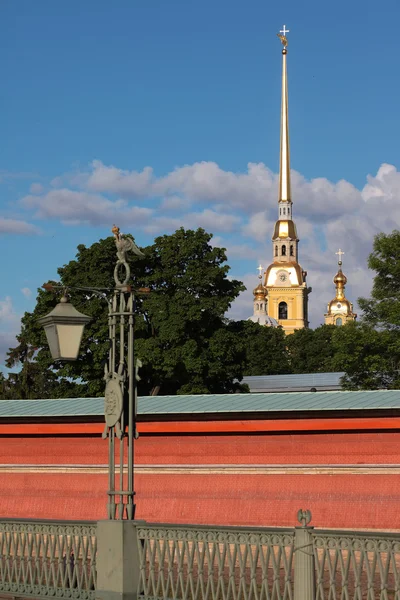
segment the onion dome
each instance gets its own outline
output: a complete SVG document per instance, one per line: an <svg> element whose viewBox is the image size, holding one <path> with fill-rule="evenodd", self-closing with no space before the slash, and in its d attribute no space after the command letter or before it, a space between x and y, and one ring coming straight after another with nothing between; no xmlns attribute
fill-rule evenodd
<svg viewBox="0 0 400 600"><path fill-rule="evenodd" d="M344 296L341 298L336 297L329 302L328 307L328 314L333 312L338 313L349 314L352 310L352 305Z"/></svg>
<svg viewBox="0 0 400 600"><path fill-rule="evenodd" d="M347 278L344 274L341 269L341 266L339 266L339 269L333 280L334 284L337 285L342 284L340 285L345 286L347 282Z"/></svg>
<svg viewBox="0 0 400 600"><path fill-rule="evenodd" d="M264 300L267 294L267 291L264 286L260 282L258 286L253 290L253 293L255 300Z"/></svg>

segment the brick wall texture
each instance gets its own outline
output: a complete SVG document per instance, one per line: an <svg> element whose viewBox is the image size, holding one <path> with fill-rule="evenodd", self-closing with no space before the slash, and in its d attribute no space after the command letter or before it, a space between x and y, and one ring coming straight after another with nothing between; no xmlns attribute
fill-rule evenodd
<svg viewBox="0 0 400 600"><path fill-rule="evenodd" d="M137 518L160 522L223 524L255 526L294 525L298 508L311 509L315 526L324 527L380 529L400 529L400 432L375 431L358 433L263 434L230 435L142 435L136 445L136 461L139 467L136 477ZM107 443L98 436L58 436L0 437L0 466L1 474L0 517L67 519L105 519L107 476L104 466L107 462ZM173 467L179 465L183 472L174 472ZM277 473L271 467L282 464ZM348 466L348 472L340 468ZM251 466L252 473L245 469Z"/></svg>

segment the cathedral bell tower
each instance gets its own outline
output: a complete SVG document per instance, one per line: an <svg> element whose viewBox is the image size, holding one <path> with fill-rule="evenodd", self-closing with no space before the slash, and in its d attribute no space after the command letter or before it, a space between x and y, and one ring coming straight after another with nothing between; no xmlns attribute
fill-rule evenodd
<svg viewBox="0 0 400 600"><path fill-rule="evenodd" d="M296 226L293 220L293 208L291 190L290 167L290 155L288 121L287 49L287 42L286 33L290 32L284 26L278 36L283 44L282 55L282 90L280 140L280 163L278 209L278 219L275 225L272 239L273 261L265 272L264 286L267 292L268 302L268 315L272 318L277 320L287 334L292 333L297 329L308 327L308 295L311 290L306 284L306 272L301 267L298 261L298 249L299 241Z"/></svg>
<svg viewBox="0 0 400 600"><path fill-rule="evenodd" d="M327 313L324 315L325 319L325 324L332 324L338 326L346 324L347 322L356 320L357 315L353 311L353 304L345 297L345 286L347 282L347 278L342 271L342 262L341 258L344 253L341 249L335 254L339 255L338 266L339 268L333 280L336 288L336 294L334 299L330 301L327 307Z"/></svg>

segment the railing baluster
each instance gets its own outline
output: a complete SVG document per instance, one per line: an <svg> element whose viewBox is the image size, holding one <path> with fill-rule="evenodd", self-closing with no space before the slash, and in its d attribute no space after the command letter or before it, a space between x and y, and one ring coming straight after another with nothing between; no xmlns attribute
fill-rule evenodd
<svg viewBox="0 0 400 600"><path fill-rule="evenodd" d="M163 552L147 552L140 565L142 588L148 590L148 594L140 593L140 598L190 600L292 600L292 563L294 536L294 530L276 529L251 529L245 528L167 525L147 524L138 529L139 541L143 548L152 540L155 545L164 544L169 547ZM159 575L159 584L157 592L151 584L156 570Z"/></svg>
<svg viewBox="0 0 400 600"><path fill-rule="evenodd" d="M1 520L0 525L0 593L11 593L19 597L47 598L51 596L59 598L76 598L76 600L94 600L96 584L96 532L97 524L93 522L61 522L32 520L28 521L16 520Z"/></svg>

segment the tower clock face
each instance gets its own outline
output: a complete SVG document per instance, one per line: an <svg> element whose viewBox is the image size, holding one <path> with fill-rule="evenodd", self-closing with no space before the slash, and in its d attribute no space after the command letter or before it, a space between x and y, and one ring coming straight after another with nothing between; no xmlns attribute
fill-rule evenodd
<svg viewBox="0 0 400 600"><path fill-rule="evenodd" d="M280 282L284 283L285 282L287 281L288 277L287 273L282 272L282 273L279 274L279 278Z"/></svg>

